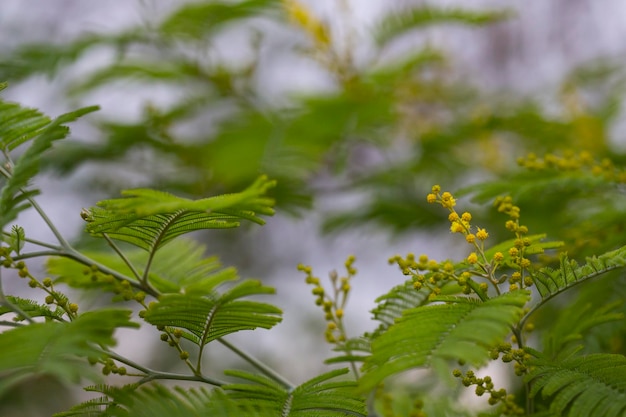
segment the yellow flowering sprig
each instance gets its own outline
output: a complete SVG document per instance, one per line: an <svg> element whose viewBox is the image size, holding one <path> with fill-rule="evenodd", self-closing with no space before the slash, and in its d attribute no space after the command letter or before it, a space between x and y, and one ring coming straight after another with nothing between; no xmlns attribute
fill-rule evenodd
<svg viewBox="0 0 626 417"><path fill-rule="evenodd" d="M352 254L345 260L346 275L340 278L336 271L330 272L329 276L332 287L330 292L323 287L319 278L314 276L310 266L298 265L298 270L304 272L306 275L305 283L315 286L311 293L317 297L315 303L323 309L327 323L327 327L325 333L325 337L328 343L339 345L343 344L347 339L345 328L343 320L344 315L344 311L351 288L351 281L358 271L353 266L356 259Z"/></svg>
<svg viewBox="0 0 626 417"><path fill-rule="evenodd" d="M498 211L507 214L510 218L505 224L506 229L514 233L515 237L514 245L508 251L512 262L518 270L513 272L509 278L510 290L532 286L533 282L531 274L528 273L531 266L531 262L526 253L528 247L532 244L531 239L527 237L528 231L528 227L520 224L520 208L514 205L511 196L499 197L493 202Z"/></svg>
<svg viewBox="0 0 626 417"><path fill-rule="evenodd" d="M498 251L489 259L486 254L485 249L485 242L490 234L483 228L475 227L471 224L472 216L468 211L460 214L455 210L456 200L450 192L441 192L441 187L435 184L427 196L427 202L432 203L437 203L449 210L450 232L462 234L468 244L472 245L473 251L467 256L466 261L470 266L470 270L457 276L452 275L464 289L464 293L470 293L472 285L471 276L474 275L488 280L494 287L498 295L500 291L498 286L501 282L500 278L496 277L496 271L504 259L504 255ZM485 282L478 287L482 293L486 292L488 286Z"/></svg>
<svg viewBox="0 0 626 417"><path fill-rule="evenodd" d="M468 273L456 274L454 264L449 261L445 261L439 262L422 253L417 259L413 253L409 253L405 258L399 255L392 256L388 259L389 264L397 264L404 275L411 276L414 288L420 290L424 288L429 290L431 298L441 294L441 287L446 283L453 280L458 282L463 286L466 293L470 293L471 289L469 285L469 280L470 276Z"/></svg>

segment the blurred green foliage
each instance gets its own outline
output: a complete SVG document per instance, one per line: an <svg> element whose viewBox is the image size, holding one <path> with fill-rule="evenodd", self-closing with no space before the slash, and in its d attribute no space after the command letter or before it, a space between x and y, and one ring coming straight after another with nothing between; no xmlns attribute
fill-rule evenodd
<svg viewBox="0 0 626 417"><path fill-rule="evenodd" d="M142 175L141 185L197 198L240 190L264 173L278 182L271 192L279 211L305 216L319 197L355 196L354 204L324 215L323 231L335 233L347 228L380 227L396 234L446 226L445 213L427 204L424 197L434 182L482 205L501 195L511 195L532 233L546 233L551 240L563 240L572 259L623 246L626 154L616 145L626 77L622 65L610 59L591 62L573 70L560 84L530 98L514 91L484 90L471 83L451 55L424 40L417 48L415 43L429 27L459 25L466 30L516 17L510 10L464 10L425 5L390 8L364 34L351 27L349 9L344 26L340 17L333 15L332 24L296 0L223 1L183 2L166 16L145 19L145 23L113 34L88 34L62 44L24 44L4 53L0 62L0 78L11 86L44 74L52 80L67 71L86 66L91 68L72 80L59 100L88 101L97 93L169 90L168 104L146 100L138 117L128 121L115 115L89 118L98 136L56 144L43 162L47 168L67 176L86 164L97 162L100 170L81 180L118 189L127 187L109 172L121 164ZM540 313L547 317L593 310L595 306L623 299L623 277L611 275L595 282L593 291L581 291L570 307L551 305ZM292 62L307 61L327 83L299 91L268 75L285 56ZM611 322L582 335L588 353L605 352L624 353L624 324ZM504 220L495 209L479 217L496 242L511 237L497 234ZM113 58L100 66L86 65L94 53L110 54ZM553 322L537 320L537 330L549 335ZM240 59L225 58L230 49L248 50ZM599 311L608 316L624 306L610 303L611 311ZM589 322L578 326L586 332L595 323Z"/></svg>
<svg viewBox="0 0 626 417"><path fill-rule="evenodd" d="M565 192L551 181L536 181L528 171L517 166L516 159L530 152L537 154L588 151L599 161L606 157L620 168L626 159L612 146L610 131L619 115L624 84L623 69L611 62L595 62L573 71L550 96L533 99L509 92L482 91L463 78L452 57L424 41L422 48L406 42L433 25L460 25L470 27L516 17L510 10L470 10L421 5L392 9L361 36L353 25L333 26L297 1L253 0L236 2L214 1L183 3L169 14L115 34L91 34L61 45L31 44L19 46L3 56L0 77L14 83L42 73L52 77L87 58L91 50L115 51L115 58L71 81L67 97L86 100L90 94L140 86L148 91L166 86L172 90L172 102L162 106L146 100L141 116L131 121L92 117L100 135L97 141L62 143L47 161L49 167L66 174L93 160L105 165L125 160L144 176L146 184L196 197L240 189L262 173L279 180L274 195L281 210L299 214L311 207L316 196L359 195L358 204L326 217L324 231L374 224L398 233L433 225L439 216L424 204L422 193L434 182L457 188L481 180L496 179L501 186L480 192L485 199L503 191L517 196L528 223L560 238L572 231L571 225L587 222L606 207L607 187L598 187L596 198L587 198L574 182ZM286 55L292 60L307 59L331 81L332 88L319 93L290 91L277 99L266 94L265 83L276 83L280 89L281 80L266 80L276 58ZM248 45L231 46L250 51L241 60L222 58L236 38L249 38ZM623 203L613 200L609 224L623 224L618 214ZM369 48L366 60L356 56L355 41ZM131 159L137 149L152 155L138 161ZM531 194L522 190L530 183L535 185ZM98 174L100 183L106 178L106 169ZM588 209L576 209L583 198Z"/></svg>

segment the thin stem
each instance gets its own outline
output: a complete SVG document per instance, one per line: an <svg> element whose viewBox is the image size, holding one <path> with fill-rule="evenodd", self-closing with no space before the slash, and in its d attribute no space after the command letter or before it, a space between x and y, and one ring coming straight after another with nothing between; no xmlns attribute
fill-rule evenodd
<svg viewBox="0 0 626 417"><path fill-rule="evenodd" d="M294 388L294 386L292 383L256 358L244 351L238 348L229 342L222 338L216 339L222 344L235 353L254 367L262 373L279 383L285 387L290 390Z"/></svg>
<svg viewBox="0 0 626 417"><path fill-rule="evenodd" d="M24 241L43 247L55 250L59 250L63 249L59 246L47 243L47 242L40 241L35 239L28 238L24 238ZM6 232L2 231L3 235L7 236L11 236L11 233Z"/></svg>
<svg viewBox="0 0 626 417"><path fill-rule="evenodd" d="M0 321L0 326L15 327L21 327L26 326L22 323L9 321Z"/></svg>
<svg viewBox="0 0 626 417"><path fill-rule="evenodd" d="M31 205L37 212L44 221L48 227L52 232L62 247L66 249L70 249L71 247L70 245L62 235L60 232L52 222L45 212L37 202L31 197L27 197L27 199ZM23 190L20 191L24 192Z"/></svg>
<svg viewBox="0 0 626 417"><path fill-rule="evenodd" d="M141 280L141 276L134 266L130 261L119 248L109 237L106 233L103 233L102 235L109 245L117 254L129 268L137 279L137 280Z"/></svg>
<svg viewBox="0 0 626 417"><path fill-rule="evenodd" d="M199 375L188 375L165 372L157 371L143 366L125 357L106 349L100 349L100 351L109 357L117 361L144 373L145 375L139 382L140 385L154 380L165 379L169 380L192 381L204 382L216 386L221 386L226 384L226 382L220 380Z"/></svg>

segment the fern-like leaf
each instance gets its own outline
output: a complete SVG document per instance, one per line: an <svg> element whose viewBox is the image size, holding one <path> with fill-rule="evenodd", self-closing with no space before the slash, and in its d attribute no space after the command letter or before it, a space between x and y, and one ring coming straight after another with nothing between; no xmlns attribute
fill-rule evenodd
<svg viewBox="0 0 626 417"><path fill-rule="evenodd" d="M167 36L179 37L191 39L200 39L215 32L220 29L225 25L235 21L250 17L257 16L266 10L279 4L278 0L246 0L235 3L231 2L215 1L207 3L194 3L186 5L170 16L161 24L160 29L163 34Z"/></svg>
<svg viewBox="0 0 626 417"><path fill-rule="evenodd" d="M208 296L200 296L192 294L170 294L162 296L157 303L151 304L144 317L146 321L152 324L184 329L183 336L202 347L206 344L216 339L241 330L252 330L258 328L269 329L281 321L281 310L272 305L265 303L239 299L251 295L270 294L275 292L273 288L264 286L257 280L245 280L222 294L215 293Z"/></svg>
<svg viewBox="0 0 626 417"><path fill-rule="evenodd" d="M7 296L8 301L13 305L17 306L31 318L38 317L43 317L50 319L62 320L62 318L65 313L63 309L58 307L54 310L50 309L47 305L40 304L33 300L20 298L21 297ZM14 312L11 308L0 305L0 315ZM18 315L13 320L17 322L23 321L25 318Z"/></svg>
<svg viewBox="0 0 626 417"><path fill-rule="evenodd" d="M532 365L531 372L524 378L533 385L529 395L534 396L541 392L543 397L550 400L550 411L558 416L579 417L616 417L623 416L626 411L626 359L623 355L603 354L592 354L590 355L573 357L557 362L543 358L537 359Z"/></svg>
<svg viewBox="0 0 626 417"><path fill-rule="evenodd" d="M447 9L431 6L421 6L405 10L395 12L390 15L385 17L376 30L375 35L377 42L382 46L401 35L411 30L433 25L444 23L457 23L466 25L479 26L504 19L509 15L507 13L499 11L477 12L457 8Z"/></svg>
<svg viewBox="0 0 626 417"><path fill-rule="evenodd" d="M243 192L196 200L191 200L160 191L145 189L127 190L122 193L126 198L105 200L98 203L98 207L92 208L88 220L87 231L93 235L100 236L105 233L112 238L128 242L153 253L159 248L178 236L198 230L237 227L241 219L247 220L260 224L265 222L258 215L273 215L273 200L264 196L268 189L275 186L275 182L262 176Z"/></svg>
<svg viewBox="0 0 626 417"><path fill-rule="evenodd" d="M263 409L248 407L238 403L229 398L219 389L211 391L204 388L194 389L185 389L180 387L168 388L158 384L154 384L149 387L144 386L138 389L132 385L125 386L120 388L103 385L87 387L87 391L102 393L104 396L78 404L65 412L57 413L52 417L198 417L228 417L232 416L253 417L265 417L272 414L266 413Z"/></svg>
<svg viewBox="0 0 626 417"><path fill-rule="evenodd" d="M81 377L96 379L98 375L83 357L100 355L94 345L109 346L115 345L114 332L118 327L138 327L138 325L129 321L131 311L110 309L84 313L73 321L61 323L57 322L38 323L16 328L0 333L0 344L2 351L0 358L0 396L15 384L32 376L41 374L54 376L64 381L76 383Z"/></svg>
<svg viewBox="0 0 626 417"><path fill-rule="evenodd" d="M245 379L249 383L231 384L222 387L229 397L247 404L259 406L268 411L268 415L284 417L326 417L349 416L366 416L364 398L356 393L356 382L343 380L329 382L329 380L348 373L348 369L338 369L320 375L302 384L291 391L267 377L248 373L243 371L226 371L227 375Z"/></svg>
<svg viewBox="0 0 626 417"><path fill-rule="evenodd" d="M597 306L583 300L583 302L571 302L564 309L560 310L558 316L547 330L543 340L544 347L543 354L547 357L555 358L560 357L566 357L570 354L578 350L583 343L583 339L586 333L600 325L611 322L623 322L624 318L624 314L617 311L618 307L624 304L622 300Z"/></svg>
<svg viewBox="0 0 626 417"><path fill-rule="evenodd" d="M569 259L566 254L561 254L560 259L560 267L557 269L547 268L543 268L533 274L533 279L540 294L543 299L548 299L570 288L575 285L615 269L626 267L626 246L603 254L599 256L589 257L586 259L587 263L583 265L579 265L576 261Z"/></svg>
<svg viewBox="0 0 626 417"><path fill-rule="evenodd" d="M500 295L483 302L475 298L445 297L446 304L428 305L407 310L391 327L372 342L372 356L366 360L364 369L366 373L360 381L363 390L370 390L387 377L414 368L434 365L447 360L462 360L475 366L482 365L488 358L489 348L502 339L510 332L510 328L521 319L524 305L529 301L530 292L520 290Z"/></svg>
<svg viewBox="0 0 626 417"><path fill-rule="evenodd" d="M236 269L231 267L223 268L217 257L206 257L205 252L205 247L197 241L183 238L174 241L159 251L159 255L153 259L148 277L151 284L161 293L185 293L199 295L211 294L217 287L227 282L239 279ZM47 270L49 274L58 277L55 282L63 282L75 288L96 289L107 291L115 288L112 282L104 277L94 277L91 270L82 264L69 258L52 257L47 260ZM123 260L115 253L97 251L93 252L86 251L82 253L94 261L133 279L133 272ZM143 275L149 259L149 254L141 249L136 248L124 252L125 256L131 263L139 274Z"/></svg>
<svg viewBox="0 0 626 417"><path fill-rule="evenodd" d="M62 115L50 122L46 118L36 111L19 108L14 109L15 115L9 117L6 122L8 126L0 139L5 150L9 150L22 143L26 140L34 139L31 145L21 156L11 170L10 175L0 194L0 229L17 217L18 213L29 207L28 198L38 194L37 190L24 191L30 181L39 171L42 154L50 148L54 141L65 138L70 131L65 125L88 113L98 110L98 106L91 106L68 113ZM0 119L6 116L0 107ZM21 134L26 136L17 136Z"/></svg>

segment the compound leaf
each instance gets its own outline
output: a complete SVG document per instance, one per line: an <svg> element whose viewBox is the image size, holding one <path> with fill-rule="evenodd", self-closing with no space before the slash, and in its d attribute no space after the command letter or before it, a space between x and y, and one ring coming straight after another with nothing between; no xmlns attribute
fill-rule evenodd
<svg viewBox="0 0 626 417"><path fill-rule="evenodd" d="M607 354L592 354L590 355L571 357L562 361L557 361L540 358L534 362L526 380L532 384L531 397L541 392L543 398L550 399L550 411L560 416L565 414L569 417L614 417L623 416L626 408L626 359L623 355Z"/></svg>
<svg viewBox="0 0 626 417"><path fill-rule="evenodd" d="M257 405L268 411L268 415L273 415L287 417L323 417L350 416L366 416L365 404L364 399L356 392L356 381L328 381L331 379L347 373L348 369L339 369L325 373L310 380L291 390L264 376L252 374L242 371L226 371L227 375L245 379L249 383L230 384L223 387L229 397L246 404Z"/></svg>
<svg viewBox="0 0 626 417"><path fill-rule="evenodd" d="M372 342L372 355L366 360L364 368L366 372L360 381L361 388L369 391L387 377L414 368L435 365L439 362L449 360L462 360L474 366L482 365L488 358L489 348L504 338L510 331L511 326L519 321L523 312L523 306L529 301L530 295L529 291L519 290L491 298L484 302L474 298L446 296L446 304L427 305L406 310L396 322Z"/></svg>
<svg viewBox="0 0 626 417"><path fill-rule="evenodd" d="M261 224L265 223L258 215L273 215L273 199L263 196L268 189L275 186L275 182L262 176L244 191L236 193L195 200L178 197L168 193L149 189L139 189L122 191L124 198L105 200L98 203L97 207L92 208L87 217L88 224L86 230L94 236L101 236L105 233L112 238L128 242L152 253L176 237L191 232L206 229L231 228L239 226L241 219Z"/></svg>
<svg viewBox="0 0 626 417"><path fill-rule="evenodd" d="M235 332L260 328L269 329L281 321L281 310L272 305L265 303L240 299L249 295L274 294L274 288L264 286L257 280L245 280L220 295L215 292L206 296L201 296L193 294L168 294L161 297L158 302L150 305L144 317L146 321L152 324L184 329L182 336L202 347L209 342Z"/></svg>
<svg viewBox="0 0 626 417"><path fill-rule="evenodd" d="M129 320L132 311L115 309L105 309L96 311L84 313L71 322L56 322L36 323L8 330L0 334L0 344L2 351L0 358L0 396L14 385L30 377L43 374L56 377L63 381L76 383L83 376L94 380L99 376L89 365L84 357L101 355L96 346L113 346L116 342L112 335L118 327L139 327Z"/></svg>

